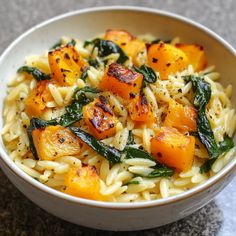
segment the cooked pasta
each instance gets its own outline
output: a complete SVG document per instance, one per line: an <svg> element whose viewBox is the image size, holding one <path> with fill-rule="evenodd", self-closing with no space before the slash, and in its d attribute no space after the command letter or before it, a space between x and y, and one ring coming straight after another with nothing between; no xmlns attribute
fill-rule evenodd
<svg viewBox="0 0 236 236"><path fill-rule="evenodd" d="M83 42L63 36L60 45L41 55L32 55L26 58L25 63L9 83L3 112L4 124L2 135L9 156L19 168L43 184L70 195L101 201L124 202L150 201L179 194L204 182L217 173L234 157L236 150L232 140L236 124L235 112L231 105L232 86L228 85L225 89L217 80L221 78L214 66L207 66L207 59L203 47L195 44L183 44L179 38L175 38L168 42L158 40L152 35L141 35L136 37L123 30L107 30L106 33L90 41Z"/></svg>

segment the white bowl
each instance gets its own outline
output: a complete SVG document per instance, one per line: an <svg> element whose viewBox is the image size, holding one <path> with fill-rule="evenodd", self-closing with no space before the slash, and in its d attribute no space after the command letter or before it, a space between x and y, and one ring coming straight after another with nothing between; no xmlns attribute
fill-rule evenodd
<svg viewBox="0 0 236 236"><path fill-rule="evenodd" d="M235 88L236 82L233 78L236 70L236 53L232 47L216 34L204 27L192 21L177 15L161 11L144 8L130 7L102 7L73 12L65 14L47 21L34 27L22 35L9 46L0 58L0 77L1 81L0 86L1 90L0 99L0 109L3 110L3 100L6 95L6 86L7 82L16 71L23 63L26 56L32 54L42 53L59 39L63 35L79 38L83 40L92 37L97 34L103 32L108 28L123 28L135 34L141 34L148 33L168 39L178 36L185 42L196 42L204 46L210 63L216 65L217 71L221 72L222 78L221 82L225 85L231 83ZM1 167L5 173L15 186L24 194L35 203L52 214L68 221L81 225L94 228L109 230L140 230L160 226L180 219L192 213L205 205L231 181L235 173L236 167L236 157L216 175L203 184L176 196L163 199L145 202L129 203L116 203L100 202L84 199L74 197L55 190L44 185L29 176L19 169L9 157L1 139L0 155L1 154L0 162ZM3 121L1 115L0 126L2 128ZM233 100L236 98L236 93L234 93Z"/></svg>

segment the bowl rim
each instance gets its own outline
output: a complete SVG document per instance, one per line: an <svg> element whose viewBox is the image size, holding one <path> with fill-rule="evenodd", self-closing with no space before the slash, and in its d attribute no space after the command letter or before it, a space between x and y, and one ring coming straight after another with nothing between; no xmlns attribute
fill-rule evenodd
<svg viewBox="0 0 236 236"><path fill-rule="evenodd" d="M162 199L159 199L150 201L129 203L107 202L103 202L81 198L75 197L61 192L45 185L36 180L27 174L16 165L9 156L4 148L4 146L1 135L0 158L3 162L1 163L12 173L28 184L46 194L81 205L92 207L104 208L120 210L125 209L134 209L147 208L161 206L178 202L197 194L212 186L224 178L228 174L234 170L236 170L236 158L232 159L222 170L202 184L195 187L180 194ZM20 41L36 30L58 20L77 15L89 13L113 11L131 11L145 13L156 14L182 22L202 31L221 44L232 54L236 57L236 52L234 48L216 33L204 26L192 20L177 14L170 12L157 9L153 9L145 7L129 6L107 6L87 8L73 11L58 15L42 22L31 28L16 38L3 52L0 58L0 65L11 49Z"/></svg>

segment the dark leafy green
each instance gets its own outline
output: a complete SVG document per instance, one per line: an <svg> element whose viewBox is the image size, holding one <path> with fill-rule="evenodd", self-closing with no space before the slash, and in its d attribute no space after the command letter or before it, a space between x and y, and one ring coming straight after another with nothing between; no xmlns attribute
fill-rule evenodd
<svg viewBox="0 0 236 236"><path fill-rule="evenodd" d="M168 43L166 44L171 43L171 40L164 40L160 39L156 39L152 41L151 44L157 44L161 42Z"/></svg>
<svg viewBox="0 0 236 236"><path fill-rule="evenodd" d="M86 40L85 42L84 40L84 45L82 46L87 47L89 45L93 44L93 42L91 41Z"/></svg>
<svg viewBox="0 0 236 236"><path fill-rule="evenodd" d="M166 166L160 164L158 165L154 166L156 167L151 167L155 169L152 172L145 176L143 177L149 178L164 177L170 177L174 174L174 170Z"/></svg>
<svg viewBox="0 0 236 236"><path fill-rule="evenodd" d="M62 40L59 40L58 42L53 45L50 49L51 50L53 50L61 46L62 44Z"/></svg>
<svg viewBox="0 0 236 236"><path fill-rule="evenodd" d="M58 42L53 45L50 49L50 50L54 50L62 46L63 44L62 40L59 40ZM76 41L73 39L68 43L66 44L69 45L75 46L76 45Z"/></svg>
<svg viewBox="0 0 236 236"><path fill-rule="evenodd" d="M218 155L217 157L213 158L206 160L204 164L200 167L200 171L201 173L205 173L209 171L210 171L211 167L215 161L216 161L218 156L222 154L225 152L229 151L230 149L234 147L234 143L232 138L227 136L226 136L223 141L218 144Z"/></svg>
<svg viewBox="0 0 236 236"><path fill-rule="evenodd" d="M78 121L82 118L82 107L93 100L94 99L90 96L89 98L87 97L89 93L91 94L100 92L99 91L99 90L92 88L88 87L84 87L84 88L76 90L73 96L73 98L72 103L65 108L66 112L66 113L59 117L48 121L36 118L32 118L30 122L30 125L27 130L28 135L30 143L30 148L35 159L39 159L33 142L32 134L33 129L43 129L47 126L52 125L60 125L64 127L67 127Z"/></svg>
<svg viewBox="0 0 236 236"><path fill-rule="evenodd" d="M157 79L156 73L154 72L152 68L145 65L143 65L139 68L134 67L134 70L143 75L143 78L146 83L155 83Z"/></svg>
<svg viewBox="0 0 236 236"><path fill-rule="evenodd" d="M81 75L80 78L81 79L84 81L86 81L87 76L88 78L88 73L89 67L85 69Z"/></svg>
<svg viewBox="0 0 236 236"><path fill-rule="evenodd" d="M210 84L205 81L200 77L194 76L185 76L184 79L187 82L191 81L192 83L194 93L195 91L194 106L198 109L197 124L197 133L198 137L202 143L206 148L209 154L210 158L202 165L200 169L201 173L208 172L215 161L221 154L231 149L234 145L232 138L228 137L229 136L225 137L224 141L218 144L215 140L213 132L211 128L210 123L206 115L206 107L211 97L211 89Z"/></svg>
<svg viewBox="0 0 236 236"><path fill-rule="evenodd" d="M119 53L120 56L119 57L117 61L117 63L122 64L128 59L128 57L124 52L118 45L111 41L107 40L105 40L97 38L98 39L95 39L91 42L95 45L94 46L98 48L98 56L100 57L104 57L110 55L112 53Z"/></svg>
<svg viewBox="0 0 236 236"><path fill-rule="evenodd" d="M215 140L214 135L211 128L209 121L207 118L204 107L203 109L202 107L200 110L199 108L197 119L197 128L198 136L199 138L206 148L211 158L217 158L219 155L219 151L218 146Z"/></svg>
<svg viewBox="0 0 236 236"><path fill-rule="evenodd" d="M22 73L23 72L27 73L31 75L38 81L46 80L50 80L51 79L50 74L46 74L35 67L27 66L24 66L20 67L17 71L18 73Z"/></svg>
<svg viewBox="0 0 236 236"><path fill-rule="evenodd" d="M150 155L150 154L143 150L129 146L126 146L125 150L126 152L126 157L127 159L138 158L136 157L141 158L148 159L154 161L156 160Z"/></svg>
<svg viewBox="0 0 236 236"><path fill-rule="evenodd" d="M114 148L107 145L106 145L100 141L99 142L96 138L77 127L70 127L70 130L78 137L90 147L99 154L103 156L112 164L120 163L121 162L121 158L122 152Z"/></svg>
<svg viewBox="0 0 236 236"><path fill-rule="evenodd" d="M97 94L101 91L96 88L92 88L92 87L87 86L81 89L76 89L73 96L73 100L75 100L80 103L80 104L85 105L92 101L93 101L93 100L97 95Z"/></svg>
<svg viewBox="0 0 236 236"><path fill-rule="evenodd" d="M89 65L94 67L96 68L100 67L98 66L100 65L98 60L96 59L92 59L88 60Z"/></svg>
<svg viewBox="0 0 236 236"><path fill-rule="evenodd" d="M127 159L138 158L136 157L141 158L148 159L156 162L156 165L157 166L151 167L155 169L149 174L141 177L153 178L158 177L169 177L173 175L174 174L174 170L166 166L161 164L154 159L150 154L143 150L127 146L125 149L126 153L126 157ZM139 176L141 176L140 174Z"/></svg>
<svg viewBox="0 0 236 236"><path fill-rule="evenodd" d="M68 43L67 44L67 45L74 46L76 45L76 41L73 39Z"/></svg>
<svg viewBox="0 0 236 236"><path fill-rule="evenodd" d="M72 125L74 123L79 121L82 117L82 104L81 104L77 101L73 101L71 105L69 105L64 109L66 109L66 113L61 116L60 117L55 119L55 123L56 122L60 125L66 127Z"/></svg>
<svg viewBox="0 0 236 236"><path fill-rule="evenodd" d="M211 87L209 83L208 83L200 77L194 76L190 75L192 76L184 76L184 80L187 82L189 82L191 81L193 86L193 90L195 93L194 104L196 108L205 108L209 101L211 97Z"/></svg>
<svg viewBox="0 0 236 236"><path fill-rule="evenodd" d="M135 144L134 143L134 139L132 131L133 130L129 130L129 134L127 142L126 146L127 145Z"/></svg>
<svg viewBox="0 0 236 236"><path fill-rule="evenodd" d="M44 129L46 126L51 125L55 125L57 124L53 122L55 121L48 121L50 122L36 118L32 118L30 121L30 124L27 130L28 137L29 139L30 149L35 159L37 160L39 159L38 156L33 140L32 134L33 130L38 129Z"/></svg>
<svg viewBox="0 0 236 236"><path fill-rule="evenodd" d="M149 159L155 161L153 157L145 151L135 148L128 146L122 151L119 150L113 147L111 147L96 139L96 138L77 127L70 127L70 130L78 137L96 152L101 155L103 156L112 164L120 163L122 155L124 155L127 159L140 157L138 158L142 158ZM156 161L156 165L154 168L155 170L148 175L143 177L151 178L158 177L165 177L170 176L174 174L174 170L163 165L157 162Z"/></svg>
<svg viewBox="0 0 236 236"><path fill-rule="evenodd" d="M140 184L140 182L135 180L134 181L130 181L126 183L125 184L125 185L136 184Z"/></svg>
<svg viewBox="0 0 236 236"><path fill-rule="evenodd" d="M224 139L224 141L220 142L219 145L219 149L221 153L222 153L229 151L232 147L233 149L234 145L233 138L228 136L227 135Z"/></svg>
<svg viewBox="0 0 236 236"><path fill-rule="evenodd" d="M98 89L89 87L88 86L81 89L76 89L73 96L72 103L65 108L66 111L67 112L60 117L53 120L58 124L65 127L72 125L74 123L79 121L82 117L82 107L92 101L94 101L93 100L95 96L94 94L96 94L100 92Z"/></svg>

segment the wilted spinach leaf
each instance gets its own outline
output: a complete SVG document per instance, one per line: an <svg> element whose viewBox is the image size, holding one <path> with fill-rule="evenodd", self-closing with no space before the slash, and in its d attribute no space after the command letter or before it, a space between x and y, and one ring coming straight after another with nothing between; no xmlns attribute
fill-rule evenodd
<svg viewBox="0 0 236 236"><path fill-rule="evenodd" d="M136 72L137 70L137 72L142 74L143 76L144 81L147 83L155 83L157 79L156 73L155 72L152 68L145 65L143 65L139 68L133 67Z"/></svg>
<svg viewBox="0 0 236 236"><path fill-rule="evenodd" d="M92 59L88 60L89 65L95 67L93 68L98 68L99 66L100 65L98 60L96 59Z"/></svg>
<svg viewBox="0 0 236 236"><path fill-rule="evenodd" d="M53 122L55 121L47 121L36 118L32 118L30 121L30 124L27 130L27 132L29 140L30 149L35 159L38 160L38 157L36 149L33 141L33 137L32 134L33 130L38 129L44 129L46 126L51 125L55 125L57 124Z"/></svg>
<svg viewBox="0 0 236 236"><path fill-rule="evenodd" d="M147 175L142 177L150 178L163 177L170 177L174 174L174 170L166 166L162 165L158 164L160 165L156 165L155 167L151 167L155 169L150 173Z"/></svg>
<svg viewBox="0 0 236 236"><path fill-rule="evenodd" d="M104 57L109 55L113 53L119 53L119 57L117 61L117 63L123 64L127 59L128 61L128 57L124 52L118 45L111 41L107 40L105 40L97 38L98 39L95 39L91 42L95 45L94 46L98 48L98 56L100 57Z"/></svg>
<svg viewBox="0 0 236 236"><path fill-rule="evenodd" d="M62 40L61 39L51 47L50 50L54 50L62 46L63 44ZM66 44L69 45L75 46L76 44L76 42L73 38L71 41Z"/></svg>
<svg viewBox="0 0 236 236"><path fill-rule="evenodd" d="M200 77L194 76L185 76L184 79L187 82L191 81L192 83L194 93L195 91L194 106L198 109L197 124L197 131L198 137L202 143L206 148L209 154L210 158L202 165L200 169L201 173L208 172L215 161L222 153L227 151L233 147L234 145L232 138L228 137L225 138L224 141L218 144L215 140L213 132L211 128L210 123L206 115L206 107L211 97L211 89L210 84L205 81Z"/></svg>
<svg viewBox="0 0 236 236"><path fill-rule="evenodd" d="M72 102L70 105L66 106L65 111L66 109L66 113L59 117L48 121L36 118L32 118L30 122L30 125L27 130L28 135L30 143L30 148L35 159L39 159L33 142L32 134L33 129L43 129L47 126L52 125L60 125L64 127L67 127L78 121L82 118L82 107L93 100L94 99L90 96L88 99L87 95L90 93L97 93L100 91L99 90L92 88L88 87L84 87L84 88L76 90L73 97Z"/></svg>
<svg viewBox="0 0 236 236"><path fill-rule="evenodd" d="M96 152L101 155L103 156L112 164L120 163L121 162L121 158L122 152L117 149L104 144L104 143L96 139L96 138L77 127L70 127L70 130L78 137Z"/></svg>
<svg viewBox="0 0 236 236"><path fill-rule="evenodd" d="M127 142L127 146L128 145L134 144L134 139L133 135L132 130L129 130L129 134Z"/></svg>
<svg viewBox="0 0 236 236"><path fill-rule="evenodd" d="M50 49L51 50L53 50L61 46L62 44L62 40L59 40L58 42L53 45Z"/></svg>
<svg viewBox="0 0 236 236"><path fill-rule="evenodd" d="M19 73L23 73L23 72L27 73L31 75L38 81L46 80L50 80L51 79L50 74L46 74L35 67L27 66L23 66L21 67L16 71Z"/></svg>
<svg viewBox="0 0 236 236"><path fill-rule="evenodd" d="M167 44L171 43L172 40L164 40L160 39L156 39L152 41L151 44L157 44L161 42L167 43Z"/></svg>
<svg viewBox="0 0 236 236"><path fill-rule="evenodd" d="M135 148L129 146L125 146L127 147L123 150L126 152L126 157L127 159L138 158L142 158L151 160L156 162L156 165L153 167L151 167L155 169L149 174L144 176L142 175L138 175L140 176L148 178L163 177L168 177L173 175L174 174L174 170L156 161L150 154L143 150Z"/></svg>

